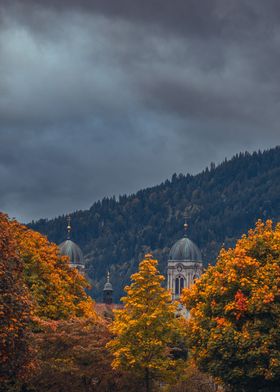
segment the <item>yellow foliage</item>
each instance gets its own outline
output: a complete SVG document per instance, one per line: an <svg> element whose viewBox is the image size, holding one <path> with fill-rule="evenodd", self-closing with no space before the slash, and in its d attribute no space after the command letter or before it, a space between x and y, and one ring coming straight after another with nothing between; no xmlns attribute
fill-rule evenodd
<svg viewBox="0 0 280 392"><path fill-rule="evenodd" d="M171 296L169 292L160 285L165 278L157 271L157 261L152 258L151 255L146 255L145 259L140 263L138 272L132 275L132 284L126 287L127 296L121 299L124 303L124 309L115 311L115 319L111 327L114 338L107 346L115 356L112 365L115 369L121 369L131 371L143 378L148 376L149 378L158 377L166 380L170 380L180 368L179 363L174 360L170 354L171 350L172 342L182 332L182 321L175 318L176 304L171 302Z"/></svg>

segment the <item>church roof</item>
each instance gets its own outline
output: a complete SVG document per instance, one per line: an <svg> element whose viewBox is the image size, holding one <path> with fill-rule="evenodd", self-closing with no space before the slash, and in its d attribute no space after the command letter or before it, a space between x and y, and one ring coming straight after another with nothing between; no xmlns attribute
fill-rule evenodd
<svg viewBox="0 0 280 392"><path fill-rule="evenodd" d="M71 264L84 265L84 261L83 254L80 248L75 242L70 239L71 227L71 218L68 214L67 219L68 224L67 226L68 236L66 241L62 242L59 246L60 250L60 254L63 256L68 256Z"/></svg>
<svg viewBox="0 0 280 392"><path fill-rule="evenodd" d="M59 246L60 250L60 254L64 256L68 256L71 264L84 264L84 261L83 254L80 248L76 243L69 239L67 239L67 240L60 244Z"/></svg>
<svg viewBox="0 0 280 392"><path fill-rule="evenodd" d="M169 255L169 260L172 261L197 261L201 262L202 258L201 253L199 249L189 238L185 237L183 237L174 244L171 249Z"/></svg>
<svg viewBox="0 0 280 392"><path fill-rule="evenodd" d="M110 280L110 273L108 270L107 275L107 279L103 289L103 291L112 291L113 293L113 288L111 283Z"/></svg>
<svg viewBox="0 0 280 392"><path fill-rule="evenodd" d="M106 282L104 286L103 291L113 291L112 284L110 282Z"/></svg>

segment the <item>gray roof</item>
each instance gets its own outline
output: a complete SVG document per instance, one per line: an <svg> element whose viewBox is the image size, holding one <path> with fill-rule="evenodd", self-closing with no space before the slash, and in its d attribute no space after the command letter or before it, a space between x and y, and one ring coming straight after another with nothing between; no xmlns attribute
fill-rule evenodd
<svg viewBox="0 0 280 392"><path fill-rule="evenodd" d="M202 258L201 253L199 249L191 240L186 237L183 237L174 244L171 249L169 255L169 260L172 261L172 260L177 261L202 261Z"/></svg>
<svg viewBox="0 0 280 392"><path fill-rule="evenodd" d="M59 246L60 250L60 254L64 256L68 256L71 264L84 264L84 261L83 254L80 248L76 243L69 239L67 239L67 240L60 244Z"/></svg>
<svg viewBox="0 0 280 392"><path fill-rule="evenodd" d="M110 282L106 282L104 286L104 287L103 291L113 291L112 284Z"/></svg>

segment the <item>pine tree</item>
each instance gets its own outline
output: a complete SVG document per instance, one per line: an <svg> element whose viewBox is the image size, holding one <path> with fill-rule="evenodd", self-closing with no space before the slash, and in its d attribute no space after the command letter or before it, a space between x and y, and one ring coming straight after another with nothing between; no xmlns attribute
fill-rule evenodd
<svg viewBox="0 0 280 392"><path fill-rule="evenodd" d="M113 368L132 372L134 375L139 377L144 383L147 392L151 391L153 386L154 380L169 382L175 375L175 363L177 371L181 367L177 365L182 361L175 361L171 354L172 341L177 337L180 332L180 326L181 320L175 318L176 304L171 302L171 296L169 292L161 286L164 276L160 275L157 266L157 261L152 259L151 255L146 255L144 260L139 264L139 271L132 276L132 284L124 289L128 295L121 300L124 302L124 309L115 312L116 317L112 325L111 329L115 337L108 345L114 356L114 359L112 364Z"/></svg>

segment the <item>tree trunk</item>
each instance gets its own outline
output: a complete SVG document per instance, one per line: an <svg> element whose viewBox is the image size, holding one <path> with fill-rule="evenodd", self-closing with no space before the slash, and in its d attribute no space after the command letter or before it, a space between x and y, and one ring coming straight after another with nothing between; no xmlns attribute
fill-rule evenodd
<svg viewBox="0 0 280 392"><path fill-rule="evenodd" d="M146 392L151 392L150 385L150 378L149 369L147 368L145 368L145 380Z"/></svg>

